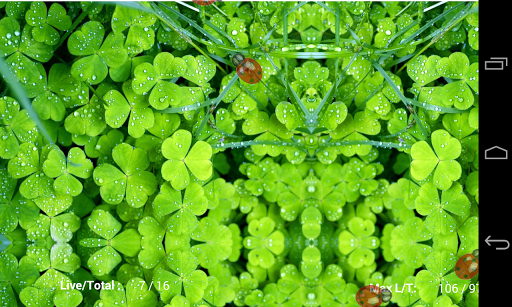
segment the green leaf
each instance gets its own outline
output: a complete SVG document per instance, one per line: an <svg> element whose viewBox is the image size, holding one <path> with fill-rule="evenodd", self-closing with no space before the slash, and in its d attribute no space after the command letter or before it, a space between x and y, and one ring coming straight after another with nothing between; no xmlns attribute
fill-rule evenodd
<svg viewBox="0 0 512 307"><path fill-rule="evenodd" d="M153 218L148 216L143 218L139 223L138 229L141 236L141 250L138 256L139 262L143 268L150 269L156 266L165 256L165 252L162 245L162 239L164 238L165 232L163 228L158 221Z"/></svg>
<svg viewBox="0 0 512 307"><path fill-rule="evenodd" d="M459 179L461 175L461 165L455 160L460 156L461 150L461 146L459 141L444 130L440 129L432 132L432 142L435 153L429 145L424 141L417 142L412 146L411 155L413 160L411 164L411 174L415 179L420 180L426 179L435 168L433 181L436 187L442 190L446 190L451 187L452 182Z"/></svg>
<svg viewBox="0 0 512 307"><path fill-rule="evenodd" d="M438 64L441 57L434 55L428 57L421 55L412 61L407 65L407 72L411 79L415 82L422 86L424 86L438 79L441 75L436 68Z"/></svg>
<svg viewBox="0 0 512 307"><path fill-rule="evenodd" d="M121 229L121 223L114 218L108 211L100 210L102 209L98 209L93 211L87 221L87 223L93 232L97 234L103 238L109 240L113 238Z"/></svg>
<svg viewBox="0 0 512 307"><path fill-rule="evenodd" d="M205 85L208 81L212 79L216 72L216 67L214 63L210 60L208 60L205 56L201 55L194 57L190 55L187 55L182 58L186 65L186 70L182 76L186 79L190 81L199 86Z"/></svg>
<svg viewBox="0 0 512 307"><path fill-rule="evenodd" d="M80 291L76 290L59 290L61 291L57 291L53 299L53 301L56 307L75 307L79 305L82 301L83 296L82 295Z"/></svg>
<svg viewBox="0 0 512 307"><path fill-rule="evenodd" d="M426 228L435 234L441 234L446 235L455 231L457 222L452 216L452 214L464 217L469 214L469 200L462 190L462 186L456 182L447 190L442 192L441 200L439 198L437 188L430 182L423 185L420 189L418 198L416 200L416 210L422 215L428 215L425 221Z"/></svg>
<svg viewBox="0 0 512 307"><path fill-rule="evenodd" d="M112 153L113 159L123 172L109 164L105 163L95 168L93 175L94 180L97 185L101 187L100 192L104 200L109 203L116 204L120 203L124 198L125 190L126 192L126 200L129 205L136 208L143 206L146 202L149 196L155 192L157 183L154 175L148 171L144 171L149 167L150 163L145 150L139 148L135 148L125 143L115 146Z"/></svg>
<svg viewBox="0 0 512 307"><path fill-rule="evenodd" d="M190 178L188 169L196 177L201 180L206 180L211 176L213 171L211 159L212 153L211 145L203 141L197 141L191 149L190 148L192 141L192 135L189 131L180 129L174 133L171 137L166 139L162 145L162 154L167 160L162 167L162 177L166 180L170 181L173 189L181 190L188 186Z"/></svg>
<svg viewBox="0 0 512 307"><path fill-rule="evenodd" d="M224 225L220 225L217 221L210 217L206 217L201 220L197 229L191 233L191 238L197 241L204 242L200 244L196 245L191 248L191 252L194 253L199 260L202 267L206 268L210 268L216 265L220 261L227 259L230 256L233 242L232 239L232 234L228 227Z"/></svg>
<svg viewBox="0 0 512 307"><path fill-rule="evenodd" d="M71 74L78 80L87 82L91 84L98 84L104 80L108 73L108 67L116 68L122 66L128 58L127 51L123 47L124 34L111 32L103 42L105 32L104 27L98 21L89 21L80 28L71 34L68 40L68 49L71 54L79 56L86 56L73 63L71 70Z"/></svg>
<svg viewBox="0 0 512 307"><path fill-rule="evenodd" d="M425 225L421 219L417 217L413 217L408 220L402 225L396 226L391 233L391 251L394 257L399 260L405 261L406 264L414 268L420 268L428 255L432 252L432 248L428 245L419 243L429 240L432 236L432 233L426 229Z"/></svg>

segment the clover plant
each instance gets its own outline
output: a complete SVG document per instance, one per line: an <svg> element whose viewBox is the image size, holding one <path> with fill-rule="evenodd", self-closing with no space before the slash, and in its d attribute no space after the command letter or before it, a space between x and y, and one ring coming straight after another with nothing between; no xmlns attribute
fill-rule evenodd
<svg viewBox="0 0 512 307"><path fill-rule="evenodd" d="M478 306L479 275L467 280L458 279L454 267L459 258L478 249L479 193L479 65L479 3L469 2L203 1L186 2L0 2L0 301L3 306L91 306L164 307L281 306L360 306L354 297L362 286L376 284L393 288L392 301L381 306ZM247 58L260 64L262 76L252 85L241 79L236 66ZM88 284L109 284L109 288L62 289L62 285ZM441 291L448 283L459 291Z"/></svg>

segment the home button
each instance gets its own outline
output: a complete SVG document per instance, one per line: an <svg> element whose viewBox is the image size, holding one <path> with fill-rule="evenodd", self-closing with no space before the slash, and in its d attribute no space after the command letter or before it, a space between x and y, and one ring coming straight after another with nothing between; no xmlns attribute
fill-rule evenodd
<svg viewBox="0 0 512 307"><path fill-rule="evenodd" d="M504 160L508 159L508 151L498 146L495 146L485 150L485 159L488 160Z"/></svg>

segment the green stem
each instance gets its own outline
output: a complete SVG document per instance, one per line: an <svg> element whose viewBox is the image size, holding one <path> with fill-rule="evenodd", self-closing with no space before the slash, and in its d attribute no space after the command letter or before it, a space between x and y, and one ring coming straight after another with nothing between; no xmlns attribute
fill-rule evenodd
<svg viewBox="0 0 512 307"><path fill-rule="evenodd" d="M200 48L195 44L186 36L169 22L162 16L162 14L166 16L164 12L155 4L151 2L151 5L153 9L153 14L169 27L173 29L176 32L186 41L191 45L198 51L203 55L210 61L216 65L223 73L227 74L226 70L210 57Z"/></svg>

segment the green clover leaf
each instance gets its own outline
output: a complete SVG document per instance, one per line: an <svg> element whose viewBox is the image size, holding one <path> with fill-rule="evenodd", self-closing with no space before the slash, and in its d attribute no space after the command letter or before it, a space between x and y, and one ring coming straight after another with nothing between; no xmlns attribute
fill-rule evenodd
<svg viewBox="0 0 512 307"><path fill-rule="evenodd" d="M462 223L459 228L458 231L459 238L461 243L459 249L458 254L458 258L467 253L472 253L476 249L478 249L479 243L479 226L478 222L479 218L475 216L472 216Z"/></svg>
<svg viewBox="0 0 512 307"><path fill-rule="evenodd" d="M156 283L160 282L163 286L158 289L161 295L161 299L165 302L170 302L171 298L182 293L182 286L184 289L185 297L192 303L198 302L203 296L208 283L208 281L206 273L200 270L196 270L199 262L195 255L190 252L173 251L169 253L166 259L166 263L172 272L162 269L156 270L153 277L153 281ZM169 284L166 290L165 283Z"/></svg>
<svg viewBox="0 0 512 307"><path fill-rule="evenodd" d="M154 39L155 35L152 26L158 18L154 15L137 9L119 5L116 5L114 13L112 15L112 23L111 21L112 30L117 34L121 34L129 27L124 47L130 54L138 54L145 50L150 49L154 44ZM144 6L149 6L149 4L141 4Z"/></svg>
<svg viewBox="0 0 512 307"><path fill-rule="evenodd" d="M342 139L342 141L366 141L369 139L363 134L370 135L375 135L379 133L381 129L378 119L371 115L367 115L363 112L358 112L353 116L348 113L346 119L330 134L333 139ZM352 156L356 154L360 155L365 155L369 154L372 146L370 145L343 145L339 147L339 152L347 156Z"/></svg>
<svg viewBox="0 0 512 307"><path fill-rule="evenodd" d="M56 291L56 292L54 296L53 301L56 307L75 307L79 305L82 301L83 297L80 291L79 291L75 289L73 290L64 290Z"/></svg>
<svg viewBox="0 0 512 307"><path fill-rule="evenodd" d="M183 76L186 71L186 63L182 58L174 57L171 53L163 52L154 57L153 64L147 63L143 63L137 66L133 72L134 78L132 83L133 91L139 95L145 95L149 93L149 103L155 108L160 110L172 106L179 106L183 100L182 93L186 89L166 80Z"/></svg>
<svg viewBox="0 0 512 307"><path fill-rule="evenodd" d="M266 269L270 268L275 263L275 257L283 252L284 248L284 236L282 232L278 230L274 231L275 223L271 218L265 217L258 220L252 220L249 224L249 233L252 235L243 239L244 247L250 249L249 256L249 260L251 264L259 266Z"/></svg>
<svg viewBox="0 0 512 307"><path fill-rule="evenodd" d="M77 80L84 81L91 84L99 84L105 79L108 73L108 67L117 68L123 65L128 58L127 51L123 48L124 35L121 33L110 32L104 40L105 30L102 24L96 21L89 21L83 25L80 29L72 33L68 39L67 44L70 54L83 57L72 64L71 73Z"/></svg>
<svg viewBox="0 0 512 307"><path fill-rule="evenodd" d="M126 196L126 200L129 205L136 208L142 207L146 203L148 196L153 194L157 188L157 182L155 176L150 172L146 170L150 163L145 150L139 148L135 148L125 143L115 146L112 152L113 160L121 170L111 164L105 163L100 165L94 169L93 175L94 181L100 188L101 195L104 201L113 204L119 204Z"/></svg>
<svg viewBox="0 0 512 307"><path fill-rule="evenodd" d="M391 252L396 259L403 261L409 266L415 268L420 268L426 258L433 250L431 246L420 243L428 240L432 238L432 234L425 226L425 225L421 219L417 217L412 217L406 221L403 225L399 225L394 228L391 233L391 238L390 242L391 246Z"/></svg>
<svg viewBox="0 0 512 307"><path fill-rule="evenodd" d="M151 269L160 263L165 256L165 252L162 243L162 241L165 235L165 231L160 223L152 217L146 216L139 223L138 230L141 235L141 250L138 256L138 259L141 266L146 269Z"/></svg>
<svg viewBox="0 0 512 307"><path fill-rule="evenodd" d="M8 171L12 177L17 179L27 177L22 183L20 187L20 193L25 197L31 199L37 198L39 196L47 196L53 192L53 179L48 177L42 172L41 167L44 160L45 152L48 149L44 149L40 155L37 147L31 143L23 143L20 147L17 156L8 161Z"/></svg>
<svg viewBox="0 0 512 307"><path fill-rule="evenodd" d="M475 171L471 173L470 173L466 179L465 186L465 187L469 194L474 196L477 203L479 203L479 171Z"/></svg>
<svg viewBox="0 0 512 307"><path fill-rule="evenodd" d="M9 233L13 231L18 224L18 220L26 222L32 221L36 219L39 213L39 209L32 201L22 197L19 191L15 194L14 194L17 182L17 180L11 177L6 169L0 169L0 195L0 233Z"/></svg>
<svg viewBox="0 0 512 307"><path fill-rule="evenodd" d="M0 99L0 157L4 159L10 159L16 156L20 147L20 143L34 143L38 137L38 133L35 122L31 120L26 110L20 110L20 105L15 99L6 96L1 98Z"/></svg>
<svg viewBox="0 0 512 307"><path fill-rule="evenodd" d="M423 270L417 273L416 278L416 286L419 291L419 295L421 299L428 303L434 302L438 296L439 287L444 287L448 284L459 289L467 288L470 280L463 280L458 278L455 272L451 272L457 261L456 254L446 251L433 251L425 260L426 270ZM446 294L451 300L455 304L459 302L462 298L463 295L462 290L459 292L451 292Z"/></svg>
<svg viewBox="0 0 512 307"><path fill-rule="evenodd" d="M16 306L16 298L14 290L18 293L22 292L23 289L33 284L40 275L37 267L29 264L22 264L18 265L18 261L14 255L7 252L0 253L0 285L2 288L3 293L2 298L4 303L12 306Z"/></svg>
<svg viewBox="0 0 512 307"><path fill-rule="evenodd" d="M34 27L32 30L32 34L35 40L39 42L43 42L49 45L56 45L59 41L60 37L59 33L56 29L63 31L68 30L72 24L71 18L66 15L66 11L64 7L57 3L53 3L48 11L44 2L33 2L26 14L26 20L28 24Z"/></svg>
<svg viewBox="0 0 512 307"><path fill-rule="evenodd" d="M74 96L78 95L80 88L80 83L71 75L69 66L61 63L55 63L50 69L48 79L45 71L41 74L43 83L39 91L34 91L33 96L36 96L32 102L35 111L36 111L40 118L45 120L50 119L54 121L59 121L63 120L66 114L66 107L65 96Z"/></svg>
<svg viewBox="0 0 512 307"><path fill-rule="evenodd" d="M212 150L210 145L203 141L198 141L191 147L192 135L189 131L180 129L162 143L162 154L167 160L162 166L162 177L170 182L173 188L177 190L182 190L189 185L190 179L189 171L197 178L201 180L207 180L212 175L213 171L211 159L212 155Z"/></svg>
<svg viewBox="0 0 512 307"><path fill-rule="evenodd" d="M413 145L411 151L411 156L413 160L411 164L411 175L417 180L422 180L428 177L435 168L433 180L436 187L442 190L447 190L452 184L452 182L458 180L461 175L461 165L455 160L461 155L461 145L459 141L450 135L447 131L441 129L432 132L432 143L435 153L426 141L422 141L418 142Z"/></svg>
<svg viewBox="0 0 512 307"><path fill-rule="evenodd" d="M185 62L186 66L186 70L182 76L186 79L199 86L204 86L212 79L216 72L216 67L214 63L210 60L208 60L205 56L201 55L194 57L190 55L187 55L182 58Z"/></svg>
<svg viewBox="0 0 512 307"><path fill-rule="evenodd" d="M425 55L420 55L415 59L407 65L407 72L410 78L415 82L422 86L422 87L436 80L441 77L441 76L436 67L441 57L434 55L427 58Z"/></svg>
<svg viewBox="0 0 512 307"><path fill-rule="evenodd" d="M92 175L93 166L91 161L87 159L84 153L81 149L74 147L68 153L67 159L61 149L53 149L48 155L47 159L43 164L43 170L46 175L51 178L56 178L53 184L54 189L57 193L64 194L68 194L74 197L81 193L83 187L81 182L77 179L75 177L86 179Z"/></svg>
<svg viewBox="0 0 512 307"><path fill-rule="evenodd" d="M469 58L463 52L456 52L447 57L443 58L439 60L436 66L438 73L445 78L458 79L462 81L457 81L446 84L442 89L446 91L442 96L442 100L445 105L450 106L454 105L457 108L463 110L467 109L474 104L474 97L471 91L471 89L478 94L478 84L479 80L478 75L478 63L474 63L470 65Z"/></svg>
<svg viewBox="0 0 512 307"><path fill-rule="evenodd" d="M306 61L299 67L295 68L294 73L295 79L302 83L306 88L315 87L322 81L327 79L329 75L329 69L321 66L321 64L315 61Z"/></svg>
<svg viewBox="0 0 512 307"><path fill-rule="evenodd" d="M154 213L158 218L172 214L167 220L166 225L166 230L170 233L175 235L186 234L188 235L198 227L199 223L196 216L200 216L206 212L208 205L208 200L204 195L203 187L196 183L191 183L186 189L182 198L181 192L172 188L170 184L167 181L161 188L160 193L154 198L153 207Z"/></svg>
<svg viewBox="0 0 512 307"><path fill-rule="evenodd" d="M7 58L5 63L15 66L13 63L23 63L28 64L22 69L14 69L15 75L22 78L18 79L24 81L20 83L31 83L37 80L39 76L37 69L32 61L28 57L34 60L45 63L49 61L53 55L53 47L44 43L36 41L33 37L32 32L33 27L29 25L24 27L22 31L20 25L14 17L5 17L0 20L0 54Z"/></svg>
<svg viewBox="0 0 512 307"><path fill-rule="evenodd" d="M447 190L443 191L439 200L439 196L438 191L434 184L429 182L423 185L419 191L419 195L416 199L416 209L418 213L427 217L424 223L427 229L434 234L441 234L446 235L455 231L457 223L452 214L465 218L469 213L469 208L470 204L467 196L463 193L462 186L456 182Z"/></svg>
<svg viewBox="0 0 512 307"><path fill-rule="evenodd" d="M348 262L351 266L357 269L373 263L375 258L375 255L372 250L378 248L380 241L377 237L371 235L375 232L375 226L372 221L363 219L359 217L353 217L348 223L348 227L349 231L345 230L339 234L339 250L345 255L349 255Z"/></svg>
<svg viewBox="0 0 512 307"><path fill-rule="evenodd" d="M93 95L88 103L71 113L66 117L64 125L66 130L70 133L78 135L87 135L93 137L97 136L104 131L107 125L104 119L105 114L104 105L96 95ZM106 94L109 90L114 89L114 85L107 83L101 83L96 90L96 91L100 97Z"/></svg>
<svg viewBox="0 0 512 307"><path fill-rule="evenodd" d="M88 225L92 231L103 239L89 238L80 240L80 245L87 247L99 247L106 246L97 251L88 259L87 264L93 274L99 276L109 273L120 263L122 259L118 251L129 257L133 257L137 255L141 248L141 236L135 229L130 228L120 233L121 225L109 212L99 209L95 209L91 214L87 221Z"/></svg>
<svg viewBox="0 0 512 307"><path fill-rule="evenodd" d="M284 148L278 145L281 139L289 139L293 135L277 118L275 114L269 117L267 113L260 111L245 120L242 126L243 132L248 135L259 135L253 140L271 141L275 141L277 145L252 145L251 147L255 154L263 156L263 155L267 154L271 156L277 156L283 152Z"/></svg>
<svg viewBox="0 0 512 307"><path fill-rule="evenodd" d="M198 258L202 267L206 268L210 268L216 265L220 261L227 259L231 253L233 241L232 240L232 234L228 227L224 225L220 225L216 220L210 217L201 218L198 228L190 235L192 239L203 243L195 245L191 248L191 252Z"/></svg>
<svg viewBox="0 0 512 307"><path fill-rule="evenodd" d="M136 94L132 89L132 81L127 81L123 83L123 88L124 96L119 91L113 90L106 93L103 98L106 102L105 109L105 120L108 125L113 128L118 128L122 126L129 116L128 127L128 132L132 137L137 138L141 137L147 129L153 127L154 123L154 115L152 109L149 108L149 104L146 97Z"/></svg>

